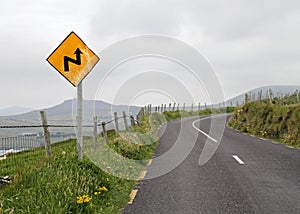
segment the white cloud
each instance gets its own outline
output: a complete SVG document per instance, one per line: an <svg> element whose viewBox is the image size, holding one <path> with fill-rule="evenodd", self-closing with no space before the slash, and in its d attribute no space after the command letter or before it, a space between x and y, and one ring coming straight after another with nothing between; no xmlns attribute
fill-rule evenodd
<svg viewBox="0 0 300 214"><path fill-rule="evenodd" d="M227 97L232 97L238 93L261 85L276 84L300 84L300 62L299 58L300 46L300 2L295 0L286 1L282 0L222 1L215 0L205 1L192 0L188 1L158 0L149 1L145 0L70 1L50 0L44 1L32 0L24 1L13 0L0 2L0 26L1 30L0 41L1 48L0 57L1 68L0 72L1 98L0 108L15 105L24 105L32 107L42 107L56 104L65 98L69 98L73 96L74 89L53 69L45 62L51 51L73 30L97 53L102 49L119 40L129 37L145 34L157 34L177 38L193 46L211 62L217 73L224 88ZM26 100L18 97L17 92L31 95ZM5 92L13 84L13 92ZM43 94L48 94L48 99L44 98Z"/></svg>

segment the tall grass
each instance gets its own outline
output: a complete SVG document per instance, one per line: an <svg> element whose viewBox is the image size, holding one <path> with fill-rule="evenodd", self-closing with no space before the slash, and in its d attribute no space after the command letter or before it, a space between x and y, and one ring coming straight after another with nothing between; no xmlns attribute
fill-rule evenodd
<svg viewBox="0 0 300 214"><path fill-rule="evenodd" d="M13 183L6 186L0 190L0 213L119 213L129 200L130 193L137 181L125 179L126 176L115 176L110 173L105 172L102 167L93 163L86 155L82 161L77 160L76 140L70 140L55 144L52 146L53 156L50 158L44 158L44 150L40 148L25 152L34 154L24 156L24 151L13 156L20 162L25 161L20 167L13 167L7 164L6 167L5 175L10 175L13 179ZM157 142L149 141L153 143L147 145L143 145L131 143L123 139L113 131L109 131L108 140L106 144L116 152L128 158L143 160L151 158ZM131 132L143 134L150 129L147 115L140 127L132 128ZM136 167L131 167L129 172L137 176L143 171L147 164L142 164L140 168ZM84 138L84 143L92 142L92 138ZM93 154L97 154L97 150L93 150ZM26 161L23 160L26 156Z"/></svg>
<svg viewBox="0 0 300 214"><path fill-rule="evenodd" d="M236 109L232 118L228 124L232 127L238 130L249 133L254 135L272 139L291 145L300 146L300 104L286 105L282 106L278 105L255 102L250 102Z"/></svg>

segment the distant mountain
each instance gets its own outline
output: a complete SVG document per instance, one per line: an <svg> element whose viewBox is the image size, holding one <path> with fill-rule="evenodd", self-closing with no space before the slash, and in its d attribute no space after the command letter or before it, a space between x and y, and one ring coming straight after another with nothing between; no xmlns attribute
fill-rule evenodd
<svg viewBox="0 0 300 214"><path fill-rule="evenodd" d="M234 107L237 104L241 105L245 100L245 94L247 93L249 96L250 100L257 99L258 97L258 92L261 91L262 91L262 97L263 99L267 98L267 94L269 90L270 89L271 89L274 97L276 97L290 94L294 93L297 89L300 91L300 86L295 86L277 85L273 86L265 86L254 89L241 94L226 101L226 105L229 106L232 104Z"/></svg>
<svg viewBox="0 0 300 214"><path fill-rule="evenodd" d="M9 107L2 109L0 109L0 116L4 116L15 115L26 113L34 110L34 109L26 107L12 106L13 107Z"/></svg>
<svg viewBox="0 0 300 214"><path fill-rule="evenodd" d="M124 110L128 116L128 114L136 115L141 108L136 106L118 105L114 105L98 100L83 100L83 110L84 118L92 122L92 118L95 114L100 118L107 118L111 119L114 112L118 112L119 117ZM62 103L55 106L49 108L43 109L46 113L48 120L61 120L63 121L68 120L68 121L72 119L73 111L76 116L76 107L77 103L76 98L72 100L67 100ZM35 110L23 114L0 117L0 119L7 120L31 120L40 119L40 110Z"/></svg>
<svg viewBox="0 0 300 214"><path fill-rule="evenodd" d="M98 100L83 100L83 125L92 125L94 115L98 116L98 124L102 121L106 122L111 121L114 115L114 112L117 112L118 117L122 117L122 112L125 111L127 116L130 115L136 115L139 111L141 107L136 106L118 105L114 105ZM59 104L49 108L43 109L46 113L48 122L48 124L61 125L73 125L76 120L76 106L77 102L75 98L74 100L67 100ZM12 126L19 125L41 125L40 110L35 110L29 112L17 115L5 116L0 116L0 125L8 125ZM23 129L0 129L0 138L3 137L15 136L19 134L26 133L35 133L42 132L42 128L27 128ZM50 132L54 133L59 132L70 133L74 134L74 128L51 128ZM93 134L93 128L84 128L83 133L88 136ZM119 120L119 125L120 129L124 129L124 124L123 119ZM107 126L107 130L113 128L113 123L109 123ZM129 122L129 118L127 118L128 124Z"/></svg>

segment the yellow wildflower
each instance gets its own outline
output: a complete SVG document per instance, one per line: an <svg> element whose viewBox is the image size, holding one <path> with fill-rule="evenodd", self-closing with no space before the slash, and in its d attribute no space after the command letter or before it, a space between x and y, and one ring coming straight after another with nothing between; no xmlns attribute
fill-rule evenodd
<svg viewBox="0 0 300 214"><path fill-rule="evenodd" d="M90 195L84 195L82 196L84 203L86 203L90 202L92 198L90 197L88 196Z"/></svg>
<svg viewBox="0 0 300 214"><path fill-rule="evenodd" d="M99 187L98 190L101 191L107 192L108 190L104 185L103 187Z"/></svg>
<svg viewBox="0 0 300 214"><path fill-rule="evenodd" d="M80 196L77 197L77 202L78 204L82 204L83 202L83 198Z"/></svg>
<svg viewBox="0 0 300 214"><path fill-rule="evenodd" d="M88 203L93 199L88 195L84 195L82 196L78 196L77 199L77 203L79 204Z"/></svg>

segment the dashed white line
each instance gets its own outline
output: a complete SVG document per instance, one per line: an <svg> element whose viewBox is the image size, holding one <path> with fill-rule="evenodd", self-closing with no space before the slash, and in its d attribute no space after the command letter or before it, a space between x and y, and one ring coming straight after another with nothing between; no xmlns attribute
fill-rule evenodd
<svg viewBox="0 0 300 214"><path fill-rule="evenodd" d="M232 156L240 165L244 165L245 163L236 155L232 155Z"/></svg>

